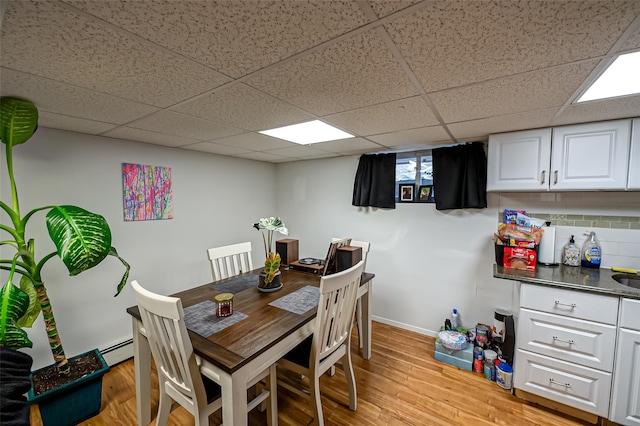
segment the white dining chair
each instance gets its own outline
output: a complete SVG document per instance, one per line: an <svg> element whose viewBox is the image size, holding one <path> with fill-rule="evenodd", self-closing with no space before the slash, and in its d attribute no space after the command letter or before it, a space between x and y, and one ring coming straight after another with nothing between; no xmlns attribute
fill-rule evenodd
<svg viewBox="0 0 640 426"><path fill-rule="evenodd" d="M359 347L363 349L363 340L364 342L362 331L362 304L360 299L357 300L355 319L356 317L356 324L358 333L358 337ZM371 243L361 241L351 240L350 245L356 247L362 248L362 259L364 263L364 271L366 271L366 266L367 256L370 249ZM332 242L340 239L338 238L332 238Z"/></svg>
<svg viewBox="0 0 640 426"><path fill-rule="evenodd" d="M213 280L216 281L238 275L241 273L251 271L253 268L251 254L252 249L250 241L241 243L213 248L206 250L211 264Z"/></svg>
<svg viewBox="0 0 640 426"><path fill-rule="evenodd" d="M209 425L208 417L222 407L220 386L214 381L217 375L207 367L207 363L195 354L186 328L181 300L178 298L159 295L144 289L135 279L131 284L134 289L144 329L157 369L160 394L156 425L166 425L174 400L194 416L196 425L201 426ZM248 412L264 401L269 401L266 405L268 426L277 426L277 400L276 367L274 364L259 374L253 383L248 383L248 387L255 385L259 380L264 382L264 390L248 403Z"/></svg>
<svg viewBox="0 0 640 426"><path fill-rule="evenodd" d="M355 377L351 360L351 341L350 337L358 290L365 261L361 261L353 267L335 274L321 277L319 302L316 315L314 333L293 349L277 362L278 372L278 384L295 393L310 397L312 409L314 413L314 425L324 425L320 393L320 376L335 365L340 365L344 370L349 392L349 408L354 412L357 407L357 397ZM308 377L308 386L305 387L301 377Z"/></svg>

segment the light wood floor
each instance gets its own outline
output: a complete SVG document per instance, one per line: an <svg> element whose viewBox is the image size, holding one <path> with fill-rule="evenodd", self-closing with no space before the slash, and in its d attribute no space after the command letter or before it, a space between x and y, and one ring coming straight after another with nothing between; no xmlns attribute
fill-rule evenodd
<svg viewBox="0 0 640 426"><path fill-rule="evenodd" d="M348 410L348 396L343 372L339 369L334 377L325 376L321 379L322 401L326 425L383 425L387 426L424 425L539 425L568 426L589 424L523 401L483 378L482 374L463 370L434 360L434 338L374 322L373 327L373 352L371 360L365 362L357 351L355 333L352 340L353 360L357 382L358 402L357 412ZM103 380L102 408L99 415L81 425L135 425L136 420L133 360L128 360L112 368ZM278 389L279 424L283 426L311 424L312 416L306 400L283 389ZM193 417L180 407L171 413L169 425L193 425ZM265 413L254 410L250 415L250 425L266 425ZM37 407L31 407L31 426L41 426L41 421ZM154 375L153 412L157 410L157 383ZM220 417L219 412L210 417L210 425L219 425Z"/></svg>

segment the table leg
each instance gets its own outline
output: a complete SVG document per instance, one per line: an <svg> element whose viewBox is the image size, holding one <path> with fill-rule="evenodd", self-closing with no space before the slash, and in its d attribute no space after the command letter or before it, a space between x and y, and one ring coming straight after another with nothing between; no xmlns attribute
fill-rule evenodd
<svg viewBox="0 0 640 426"><path fill-rule="evenodd" d="M248 380L245 372L241 369L230 375L222 373L220 377L222 392L222 420L224 425L243 426L247 426L248 422L247 399L247 386Z"/></svg>
<svg viewBox="0 0 640 426"><path fill-rule="evenodd" d="M371 358L371 343L372 337L371 308L372 286L372 280L366 284L367 290L361 298L362 322L363 351L363 358L367 360Z"/></svg>
<svg viewBox="0 0 640 426"><path fill-rule="evenodd" d="M137 420L139 426L147 426L151 421L151 360L150 347L146 337L141 333L142 323L134 317L132 319L134 354L134 368L135 374L136 396Z"/></svg>

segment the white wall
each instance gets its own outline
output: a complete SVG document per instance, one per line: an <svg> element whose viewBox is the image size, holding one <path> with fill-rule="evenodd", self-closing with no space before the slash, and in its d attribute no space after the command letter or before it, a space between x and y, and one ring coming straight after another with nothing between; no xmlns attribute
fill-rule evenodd
<svg viewBox="0 0 640 426"><path fill-rule="evenodd" d="M253 242L254 262L262 262L262 236L251 226L258 218L277 214L274 196L275 165L139 143L40 128L29 142L14 148L14 168L23 215L32 208L53 204L74 204L105 216L112 230L114 247L131 265L130 280L135 279L152 290L168 294L211 281L211 273L206 254L206 248L244 241ZM131 320L125 309L135 304L135 298L129 285L117 299L113 296L124 269L117 259L109 257L100 265L75 277L70 277L61 261L55 256L44 268L43 274L66 352L70 356L98 347L102 349L131 337ZM174 219L161 221L123 222L123 211L121 166L123 162L158 165L172 168ZM41 316L29 333L35 348L26 351L34 357L34 368L50 364L52 360ZM28 238L35 238L38 257L56 250L46 232L44 212L33 217L28 226ZM11 203L5 158L3 154L0 178L1 199L6 203ZM2 251L3 259L14 254L6 246ZM2 216L2 223L7 223L7 216Z"/></svg>
<svg viewBox="0 0 640 426"><path fill-rule="evenodd" d="M359 208L351 205L353 184L358 162L358 156L280 164L277 173L278 191L278 211L289 227L292 238L299 238L300 256L324 257L331 237L347 237L372 243L367 262L367 269L375 274L373 297L373 313L376 320L427 334L434 334L454 307L459 308L461 321L467 326L473 326L480 320L489 321L496 306L511 307L513 292L512 283L492 278L494 258L492 236L497 224L498 196L489 194L489 209L474 209L437 212L434 204L400 203L395 210Z"/></svg>

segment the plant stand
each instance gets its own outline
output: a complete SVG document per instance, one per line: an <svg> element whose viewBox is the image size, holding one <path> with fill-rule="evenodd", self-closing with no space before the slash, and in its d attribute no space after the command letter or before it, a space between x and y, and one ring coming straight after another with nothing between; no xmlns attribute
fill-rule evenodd
<svg viewBox="0 0 640 426"><path fill-rule="evenodd" d="M98 414L101 407L102 377L109 371L109 367L102 356L99 350L95 349L73 358L81 357L89 353L94 352L104 366L99 370L61 386L38 395L34 395L33 388L28 392L29 403L38 405L44 426L73 426ZM37 370L32 375L37 373L42 370Z"/></svg>
<svg viewBox="0 0 640 426"><path fill-rule="evenodd" d="M9 349L0 346L0 424L4 426L27 426L30 424L29 417L29 405L24 395L31 387L30 378L32 363L33 361L31 356L25 353Z"/></svg>

